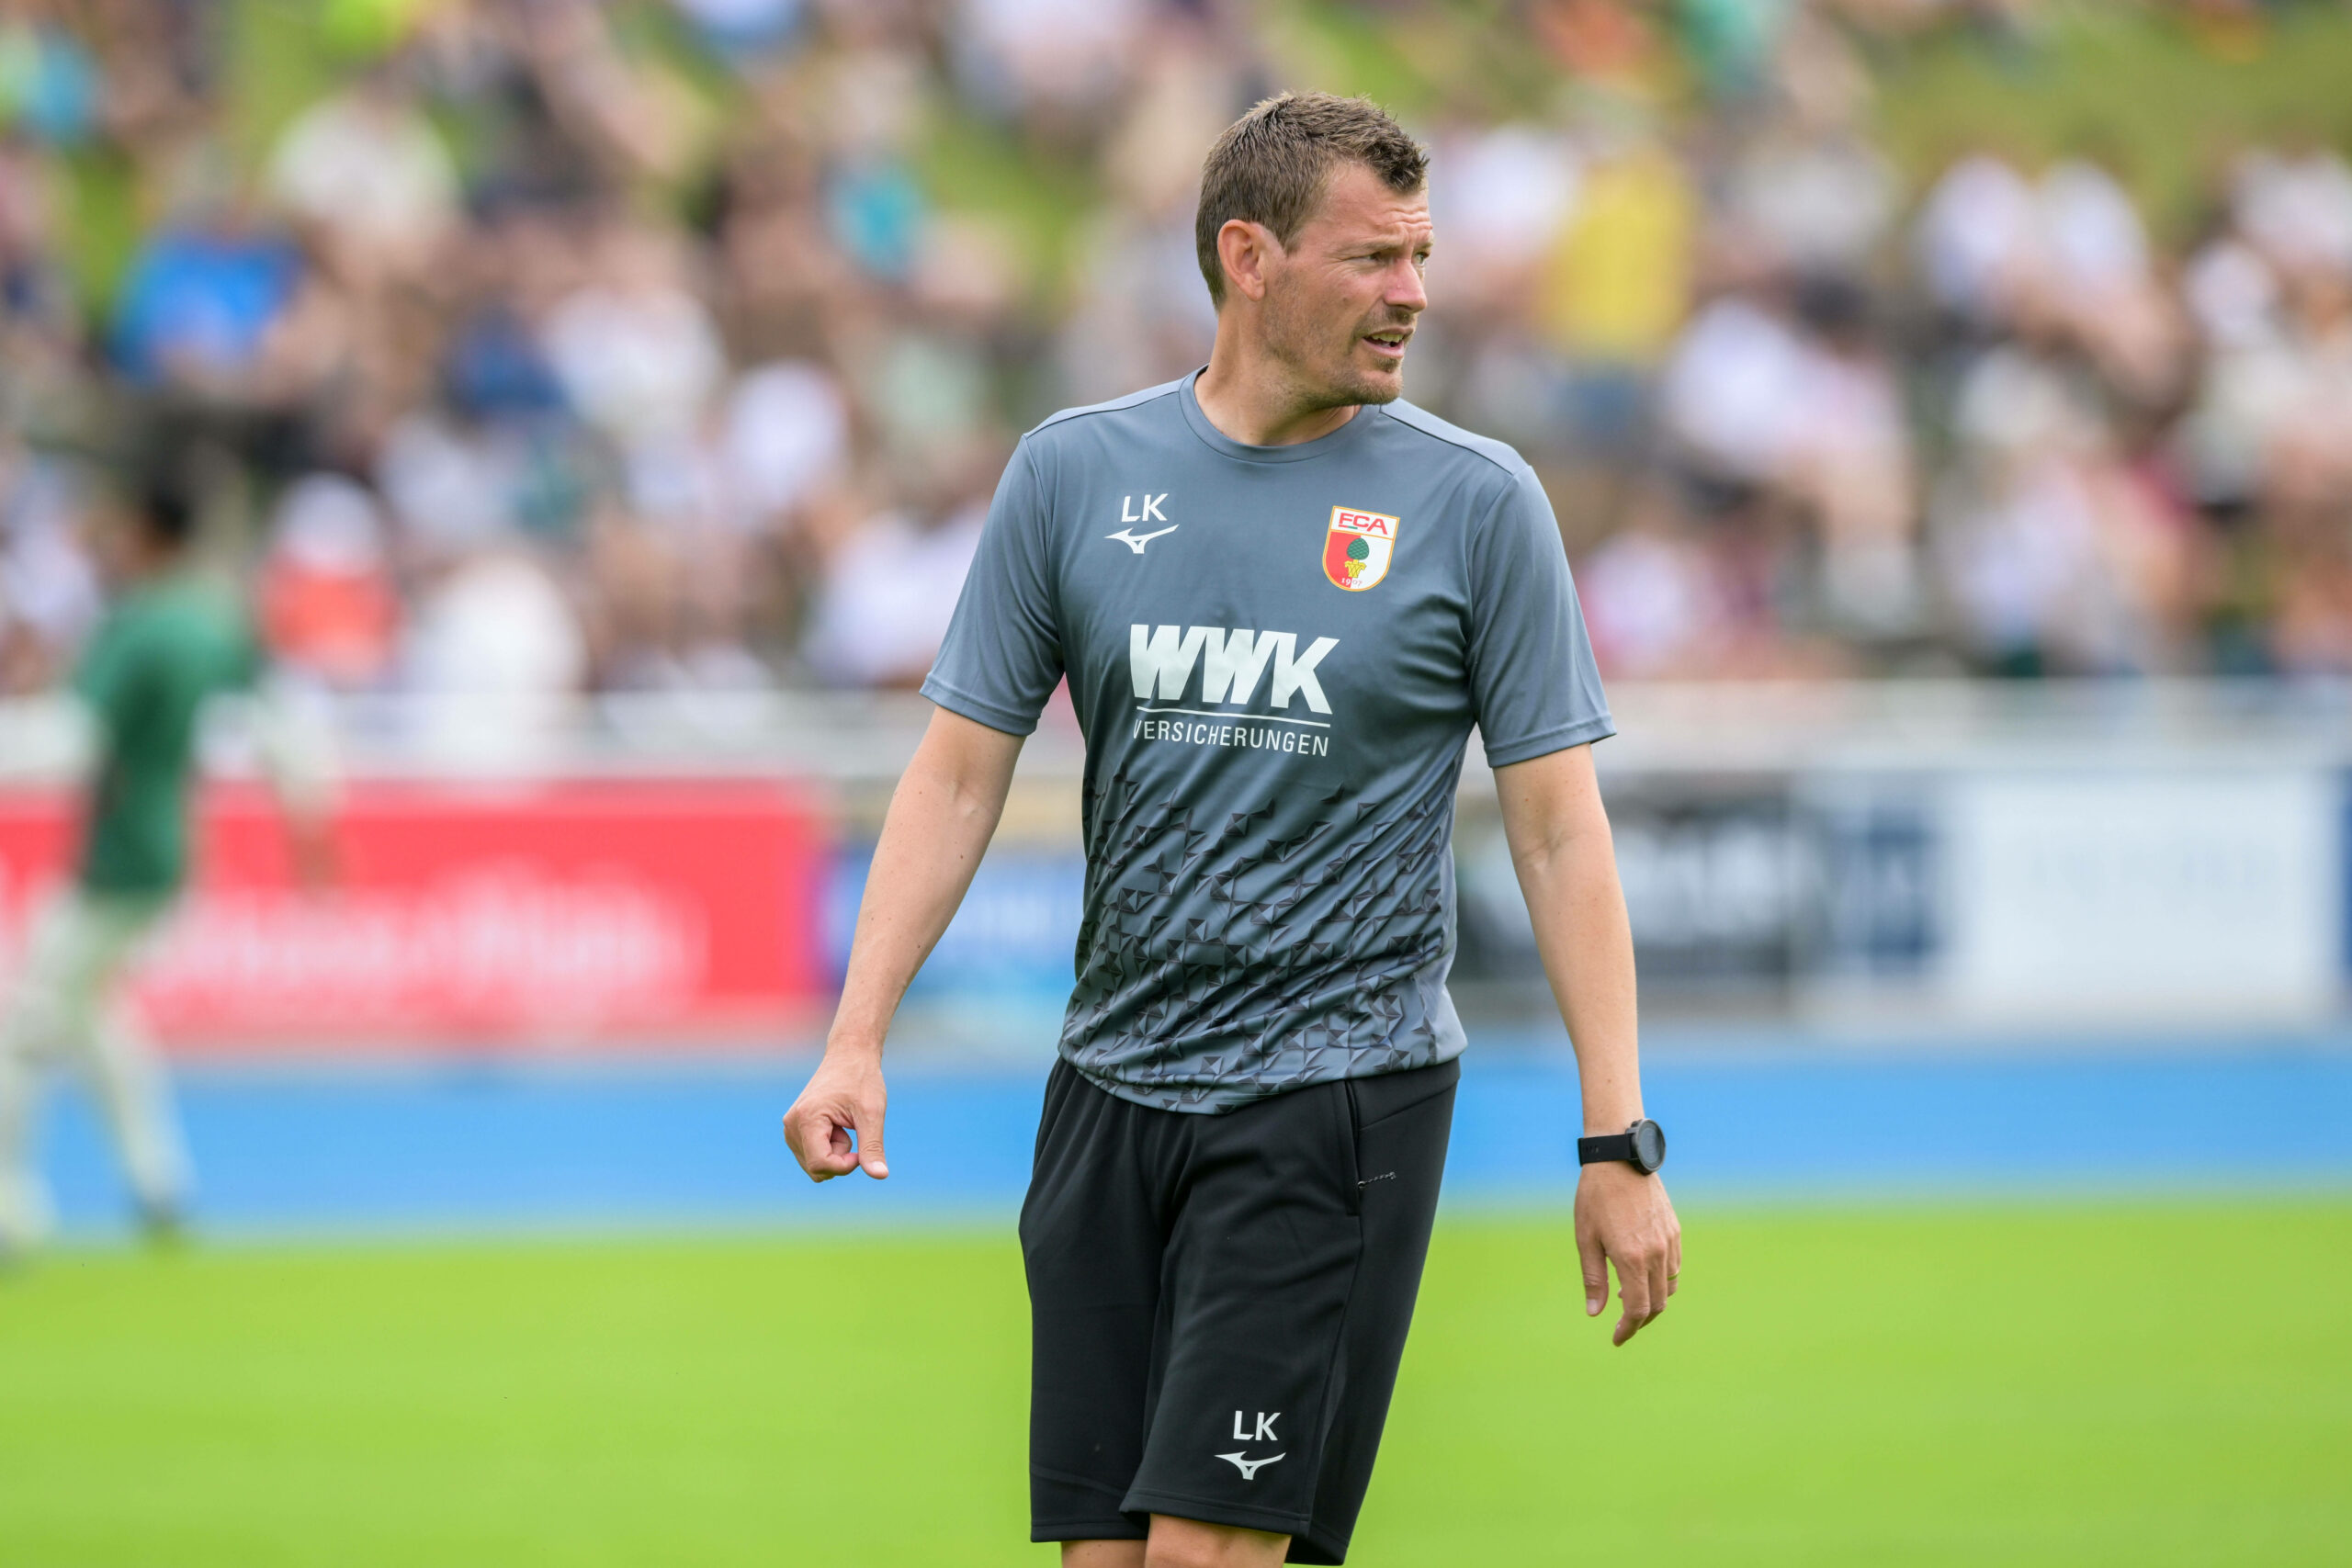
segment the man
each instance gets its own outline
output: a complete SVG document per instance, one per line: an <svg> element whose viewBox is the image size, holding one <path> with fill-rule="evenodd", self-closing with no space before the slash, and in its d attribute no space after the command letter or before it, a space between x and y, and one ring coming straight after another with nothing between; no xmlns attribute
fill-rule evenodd
<svg viewBox="0 0 2352 1568"><path fill-rule="evenodd" d="M1514 453L1397 401L1431 242L1421 150L1371 103L1308 94L1269 99L1227 130L1205 160L1196 239L1219 322L1209 367L1182 381L1052 419L1026 436L1009 465L928 694L939 707L886 819L826 1056L786 1123L808 1174L887 1176L880 1044L902 990L948 921L995 825L1023 737L1063 675L1088 740L1084 819L1089 871L1074 987L1048 1091L1021 1231L1033 1303L1032 1539L1061 1541L1070 1568L1343 1562L1399 1361L1438 1194L1463 1030L1443 987L1453 950L1451 815L1467 731L1479 726L1546 968L1578 1053L1587 1131L1605 1136L1576 1201L1589 1314L1600 1312L1612 1258L1621 1282L1620 1345L1663 1308L1679 1268L1679 1234L1647 1130L1631 1165L1622 1137L1641 1118L1631 942L1589 746L1611 732L1554 518L1533 475Z"/></svg>
<svg viewBox="0 0 2352 1568"><path fill-rule="evenodd" d="M0 1261L43 1241L52 1222L32 1138L40 1077L52 1058L64 1057L86 1074L105 1111L145 1228L157 1238L175 1235L183 1219L190 1171L161 1064L118 993L140 947L171 908L186 874L189 781L199 712L209 696L251 682L259 659L231 591L198 573L189 561L196 516L183 491L159 484L99 519L92 544L116 601L86 648L74 682L96 728L96 762L76 878L38 914L0 1030ZM277 715L255 736L293 831L298 867L309 880L323 867L328 784L322 750Z"/></svg>

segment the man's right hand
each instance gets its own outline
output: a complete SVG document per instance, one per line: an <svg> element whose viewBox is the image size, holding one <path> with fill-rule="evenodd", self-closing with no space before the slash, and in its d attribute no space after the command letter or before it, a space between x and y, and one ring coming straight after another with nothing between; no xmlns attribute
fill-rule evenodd
<svg viewBox="0 0 2352 1568"><path fill-rule="evenodd" d="M878 1055L829 1048L817 1070L784 1119L785 1134L794 1156L813 1181L821 1182L861 1168L874 1179L887 1179L888 1171L884 1151L883 1128L887 1097Z"/></svg>
<svg viewBox="0 0 2352 1568"><path fill-rule="evenodd" d="M820 1183L862 1167L871 1179L888 1177L882 1130L887 1096L880 1064L884 1037L910 981L948 925L993 832L1009 789L1023 739L939 707L894 792L868 874L842 988L822 1062L784 1121L787 1142L805 1171Z"/></svg>

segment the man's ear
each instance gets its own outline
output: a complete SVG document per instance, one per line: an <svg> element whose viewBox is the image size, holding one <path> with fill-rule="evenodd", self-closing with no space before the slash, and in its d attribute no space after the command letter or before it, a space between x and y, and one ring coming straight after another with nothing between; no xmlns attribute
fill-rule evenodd
<svg viewBox="0 0 2352 1568"><path fill-rule="evenodd" d="M1267 266L1279 246L1271 230L1261 224L1239 219L1229 219L1221 228L1216 241L1228 294L1237 293L1253 301L1263 300L1267 288Z"/></svg>

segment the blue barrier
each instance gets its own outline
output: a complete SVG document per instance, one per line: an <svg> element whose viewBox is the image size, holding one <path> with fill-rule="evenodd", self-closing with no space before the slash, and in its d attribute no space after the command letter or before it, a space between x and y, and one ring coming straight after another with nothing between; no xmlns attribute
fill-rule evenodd
<svg viewBox="0 0 2352 1568"><path fill-rule="evenodd" d="M957 1070L910 1060L892 1074L890 1181L853 1178L814 1188L793 1168L777 1125L809 1065L805 1059L769 1064L190 1072L181 1089L202 1182L200 1222L224 1235L807 1224L860 1224L1005 1218L1024 1186L1044 1069ZM1673 1136L1669 1180L1683 1196L1715 1201L2109 1192L2352 1184L2352 1041L2186 1053L1939 1052L1876 1058L1784 1052L1658 1059L1648 1067L1649 1106ZM1561 1202L1572 1191L1577 1100L1572 1063L1557 1053L1474 1046L1466 1062L1447 1182L1450 1201L1476 1204ZM89 1109L71 1096L51 1115L48 1162L69 1230L96 1233L116 1224L121 1200Z"/></svg>

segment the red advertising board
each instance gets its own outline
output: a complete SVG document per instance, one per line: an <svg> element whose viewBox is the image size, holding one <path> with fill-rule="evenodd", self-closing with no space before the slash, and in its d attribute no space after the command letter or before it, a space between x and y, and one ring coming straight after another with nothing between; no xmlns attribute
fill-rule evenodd
<svg viewBox="0 0 2352 1568"><path fill-rule="evenodd" d="M334 1049L372 1044L458 1048L540 1043L764 1043L808 1029L829 984L821 920L831 835L820 803L807 792L774 782L625 780L481 785L364 783L349 790L336 824L337 875L316 891L295 886L282 828L266 793L245 785L211 788L199 812L199 871L188 896L142 965L135 992L151 1026L177 1052ZM51 794L0 793L0 947L12 969L30 910L68 868L75 832L69 802Z"/></svg>

